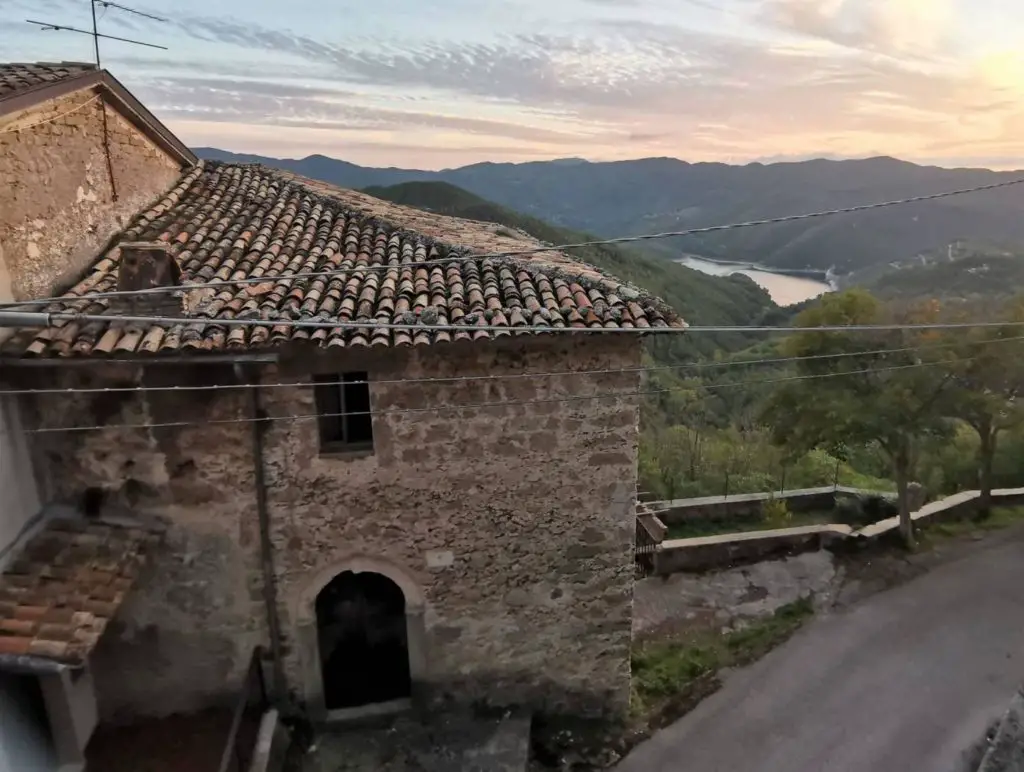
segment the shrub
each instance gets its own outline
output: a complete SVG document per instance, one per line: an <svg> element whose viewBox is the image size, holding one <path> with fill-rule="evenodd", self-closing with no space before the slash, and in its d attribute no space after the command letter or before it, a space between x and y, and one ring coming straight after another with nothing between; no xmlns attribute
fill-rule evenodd
<svg viewBox="0 0 1024 772"><path fill-rule="evenodd" d="M792 514L789 509L787 502L783 499L770 498L762 504L762 517L766 524L775 527L786 527L792 522Z"/></svg>

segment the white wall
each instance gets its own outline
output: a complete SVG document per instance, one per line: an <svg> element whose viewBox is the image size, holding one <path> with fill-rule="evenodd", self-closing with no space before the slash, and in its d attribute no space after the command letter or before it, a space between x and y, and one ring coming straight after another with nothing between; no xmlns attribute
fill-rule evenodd
<svg viewBox="0 0 1024 772"><path fill-rule="evenodd" d="M39 681L35 676L16 676L0 672L0 772L51 772L59 768ZM14 397L0 397L0 571L17 553L17 541L29 531L42 506L26 438L23 433L19 406ZM0 378L0 389L5 388Z"/></svg>
<svg viewBox="0 0 1024 772"><path fill-rule="evenodd" d="M18 676L0 673L0 772L51 772L58 768L56 752L50 739L44 704L38 680L35 676Z"/></svg>
<svg viewBox="0 0 1024 772"><path fill-rule="evenodd" d="M40 495L34 473L27 440L22 431L23 426L16 397L0 397L0 489L3 493L0 497L0 569L11 558L15 541L22 535L41 509Z"/></svg>

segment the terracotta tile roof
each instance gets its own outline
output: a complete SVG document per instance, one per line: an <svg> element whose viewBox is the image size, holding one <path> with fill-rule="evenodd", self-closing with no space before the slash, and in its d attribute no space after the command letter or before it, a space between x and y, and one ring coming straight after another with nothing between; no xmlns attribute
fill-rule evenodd
<svg viewBox="0 0 1024 772"><path fill-rule="evenodd" d="M17 95L26 91L96 70L94 64L66 62L60 63L41 63L0 63L0 100Z"/></svg>
<svg viewBox="0 0 1024 772"><path fill-rule="evenodd" d="M63 356L259 348L307 340L320 346L403 345L487 338L510 333L488 331L488 326L613 327L643 328L686 325L665 303L565 255L546 253L523 259L450 260L431 265L417 264L457 255L522 249L538 245L536 240L493 225L427 213L258 166L207 162L189 171L164 198L138 216L116 241L160 241L168 244L181 269L183 283L268 277L263 283L189 292L191 316L178 324L145 326L117 323L69 321L44 330L23 331L4 346L5 354ZM112 314L108 301L81 298L87 293L116 290L119 250L116 246L100 258L80 282L45 310ZM423 331L294 328L273 323L280 320L348 321L423 325ZM342 270L341 276L300 279L275 278L285 274ZM216 324L227 317L266 320L266 325L242 327ZM431 330L431 324L465 324L466 331ZM386 270L360 271L364 266L390 267Z"/></svg>
<svg viewBox="0 0 1024 772"><path fill-rule="evenodd" d="M28 543L22 552L0 577L0 655L37 657L74 665L83 663L131 587L144 561L146 547L157 538L152 532L141 529L84 520L55 520Z"/></svg>

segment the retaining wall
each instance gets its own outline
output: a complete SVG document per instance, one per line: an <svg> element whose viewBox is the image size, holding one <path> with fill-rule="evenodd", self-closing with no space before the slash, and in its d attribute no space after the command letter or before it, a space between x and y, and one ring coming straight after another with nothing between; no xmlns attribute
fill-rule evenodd
<svg viewBox="0 0 1024 772"><path fill-rule="evenodd" d="M818 550L850 535L851 527L837 524L809 526L665 541L660 544L654 554L654 571L661 575L684 571L699 571L749 561L762 560L774 554L782 553L789 554Z"/></svg>
<svg viewBox="0 0 1024 772"><path fill-rule="evenodd" d="M837 495L863 495L894 496L892 492L866 490L842 486L828 486L779 492L752 493L692 498L647 503L649 510L654 513L667 525L681 524L696 519L761 518L764 502L772 500L785 501L790 511L801 512L832 509L835 505Z"/></svg>
<svg viewBox="0 0 1024 772"><path fill-rule="evenodd" d="M683 571L699 571L763 559L774 554L791 554L816 550L851 539L878 539L899 529L899 517L893 517L856 530L846 525L834 524L735 533L685 539L666 540L658 544L653 555L655 573L663 575ZM965 491L923 506L910 516L917 523L941 522L965 518L975 510L980 493L976 491ZM992 490L993 505L1011 506L1024 503L1024 488ZM792 493L812 499L822 495L820 490ZM840 493L865 493L857 490L839 488ZM682 500L676 503L676 510L685 509ZM748 494L759 497L758 506L764 499L765 494ZM656 516L664 518L664 510ZM836 491L827 490L834 497Z"/></svg>

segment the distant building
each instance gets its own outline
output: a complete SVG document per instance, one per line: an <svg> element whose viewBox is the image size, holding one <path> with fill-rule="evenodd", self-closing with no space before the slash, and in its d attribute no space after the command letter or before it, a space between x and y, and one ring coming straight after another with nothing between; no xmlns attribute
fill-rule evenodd
<svg viewBox="0 0 1024 772"><path fill-rule="evenodd" d="M116 124L126 137L110 185L103 153L82 165L52 162L84 142L75 131L46 145L50 166L19 155L56 131L43 121L83 103L85 92L59 110L36 104L37 116L11 146L7 111L0 106L0 166L34 202L15 212L0 205L0 247L15 299L61 296L36 310L78 312L111 319L60 320L51 328L20 330L0 345L0 374L20 389L69 388L75 392L31 395L23 419L33 430L91 427L81 431L34 432L3 448L4 459L35 457L46 490L26 493L16 518L49 500L78 510L77 528L124 547L102 569L121 579L109 595L111 621L84 644L46 646L48 626L14 624L25 616L10 576L0 579L0 670L16 656L23 672L44 672L47 663L90 675L102 721L192 711L220 702L235 690L255 645L264 646L279 697L321 719L442 701L490 703L587 714L622 713L628 707L641 337L630 334L564 334L572 328L649 328L683 324L665 304L560 253L465 260L463 254L530 248L537 242L495 226L417 211L292 175L255 166L199 163L153 119ZM242 283L109 298L86 295L145 286L193 285L220 281ZM88 573L69 578L46 612L81 612L74 585ZM29 547L26 570L37 587L51 584L56 570ZM54 83L87 76L116 84L107 73L67 69ZM35 182L40 171L49 175L52 203ZM160 322L120 321L124 314L166 317ZM289 326L294 320L327 324L315 328Z"/></svg>

